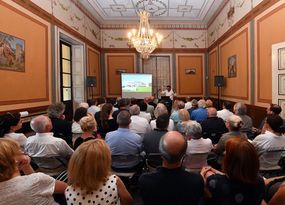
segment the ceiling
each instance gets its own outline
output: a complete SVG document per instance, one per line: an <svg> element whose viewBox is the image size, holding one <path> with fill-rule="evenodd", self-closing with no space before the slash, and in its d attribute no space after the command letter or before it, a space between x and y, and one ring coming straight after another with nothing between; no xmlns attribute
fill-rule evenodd
<svg viewBox="0 0 285 205"><path fill-rule="evenodd" d="M207 25L213 16L219 12L221 8L227 1L225 0L83 0L79 2L98 22L100 25L115 24L128 24L133 23L138 21L138 17L137 12L143 10L148 11L151 15L150 20L155 23L173 23L177 22L182 23L193 23Z"/></svg>

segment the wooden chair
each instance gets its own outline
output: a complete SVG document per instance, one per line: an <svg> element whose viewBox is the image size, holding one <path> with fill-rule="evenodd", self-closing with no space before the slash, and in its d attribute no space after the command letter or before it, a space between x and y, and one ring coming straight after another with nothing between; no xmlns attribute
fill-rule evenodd
<svg viewBox="0 0 285 205"><path fill-rule="evenodd" d="M204 153L192 153L186 154L183 160L183 166L189 171L200 172L203 166L207 166L208 165L207 162L208 152Z"/></svg>

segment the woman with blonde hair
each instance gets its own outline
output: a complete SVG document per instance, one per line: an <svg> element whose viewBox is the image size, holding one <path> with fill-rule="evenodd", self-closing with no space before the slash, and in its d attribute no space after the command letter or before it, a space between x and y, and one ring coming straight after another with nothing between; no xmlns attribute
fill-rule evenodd
<svg viewBox="0 0 285 205"><path fill-rule="evenodd" d="M118 204L127 205L132 204L133 200L120 178L115 175L111 175L111 155L109 147L103 140L99 139L95 139L84 143L75 151L70 160L68 168L68 172L69 186L65 191L66 200L69 205L74 204L87 204L92 202L94 204L102 204L106 205L111 204Z"/></svg>
<svg viewBox="0 0 285 205"><path fill-rule="evenodd" d="M189 112L185 109L180 109L178 112L179 117L180 121L177 124L177 131L181 133L182 134L186 133L185 132L185 127L186 123L190 121L190 117Z"/></svg>
<svg viewBox="0 0 285 205"><path fill-rule="evenodd" d="M83 132L80 137L77 138L74 143L74 149L78 149L76 148L82 144L82 143L87 141L90 140L95 139L94 132L96 132L97 128L97 124L93 116L93 115L88 113L88 115L80 119L79 123Z"/></svg>
<svg viewBox="0 0 285 205"><path fill-rule="evenodd" d="M39 204L54 205L58 204L53 199L53 193L64 193L65 188L68 187L66 183L58 181L51 177L42 173L33 173L33 170L30 165L30 158L22 152L18 143L12 139L2 138L0 141L0 204L19 205L17 204L26 205L37 205ZM20 171L27 175L21 177Z"/></svg>

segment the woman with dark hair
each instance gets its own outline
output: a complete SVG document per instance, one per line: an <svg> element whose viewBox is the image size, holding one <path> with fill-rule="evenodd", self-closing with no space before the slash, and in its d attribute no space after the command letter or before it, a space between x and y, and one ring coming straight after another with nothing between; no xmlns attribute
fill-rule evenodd
<svg viewBox="0 0 285 205"><path fill-rule="evenodd" d="M279 156L276 160L272 160L272 156L269 161L264 153L263 155L264 152L271 150L271 151L276 150L283 150L285 147L285 139L284 135L285 131L285 128L283 124L283 119L278 115L268 115L264 124L263 129L266 133L258 135L252 142L252 143L256 149L260 157L259 156L261 166L261 170L272 170L281 169L278 165L278 161L280 157L280 153L275 153Z"/></svg>
<svg viewBox="0 0 285 205"><path fill-rule="evenodd" d="M80 119L86 116L87 116L87 109L83 107L80 107L75 110L74 117L73 116L74 122L72 124L72 140L73 144L74 142L83 132L79 123Z"/></svg>
<svg viewBox="0 0 285 205"><path fill-rule="evenodd" d="M106 103L102 106L100 114L100 119L97 118L96 121L97 119L98 128L97 132L101 135L102 138L105 138L107 132L113 131L118 129L118 126L115 120L112 115L113 113L113 105L110 103Z"/></svg>
<svg viewBox="0 0 285 205"><path fill-rule="evenodd" d="M257 153L255 149L252 144L245 139L240 137L236 137L227 140L225 150L226 148L226 153L224 159L222 169L223 173L209 167L204 167L201 172L201 174L204 178L206 182L206 185L210 195L209 204L218 205L260 205L263 199L264 195L264 191L265 187L263 178L258 175L259 167L259 161Z"/></svg>
<svg viewBox="0 0 285 205"><path fill-rule="evenodd" d="M3 114L5 115L0 116L0 137L10 138L16 140L20 145L23 150L26 143L27 138L26 137L23 133L14 133L18 130L22 128L22 123L20 113L13 113L15 114L9 113Z"/></svg>

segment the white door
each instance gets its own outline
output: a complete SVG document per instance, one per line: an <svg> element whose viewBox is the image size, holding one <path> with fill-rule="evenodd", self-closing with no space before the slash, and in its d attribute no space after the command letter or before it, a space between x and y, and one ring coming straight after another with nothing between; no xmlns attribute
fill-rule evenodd
<svg viewBox="0 0 285 205"><path fill-rule="evenodd" d="M285 42L281 43L280 43L272 45L272 101L274 104L278 104L281 106L282 110L281 117L285 119Z"/></svg>

